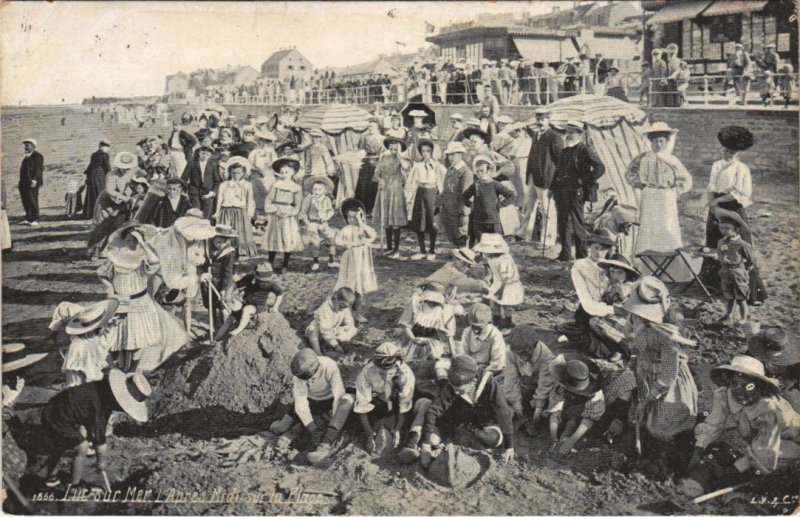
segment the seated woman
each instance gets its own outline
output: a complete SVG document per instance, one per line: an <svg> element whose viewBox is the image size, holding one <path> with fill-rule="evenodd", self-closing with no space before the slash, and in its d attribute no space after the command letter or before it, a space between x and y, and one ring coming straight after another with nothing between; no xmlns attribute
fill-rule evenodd
<svg viewBox="0 0 800 517"><path fill-rule="evenodd" d="M550 434L553 441L552 452L562 456L569 453L577 442L591 429L602 432L607 429L615 434L621 433L624 422L627 418L631 398L636 385L636 380L632 371L610 362L571 354L562 354L555 357L551 363L551 370L558 387L551 392L548 411L550 418Z"/></svg>
<svg viewBox="0 0 800 517"><path fill-rule="evenodd" d="M711 379L719 388L714 392L711 412L704 422L695 427L695 449L688 468L688 475L678 483L678 488L685 494L693 497L722 487L739 483L752 478L754 472L771 473L779 467L797 465L800 460L800 416L787 401L778 395L780 388L778 381L765 375L763 364L755 358L739 355L733 357L730 364L715 366L710 373ZM745 448L737 447L736 442L747 444ZM731 443L728 432L735 441Z"/></svg>

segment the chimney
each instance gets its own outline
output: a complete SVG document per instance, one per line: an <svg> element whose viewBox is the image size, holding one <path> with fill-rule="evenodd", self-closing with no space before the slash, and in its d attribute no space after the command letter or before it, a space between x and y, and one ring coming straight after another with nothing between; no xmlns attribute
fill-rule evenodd
<svg viewBox="0 0 800 517"><path fill-rule="evenodd" d="M553 13L561 11L560 10L560 6L554 6L553 5L552 10Z"/></svg>

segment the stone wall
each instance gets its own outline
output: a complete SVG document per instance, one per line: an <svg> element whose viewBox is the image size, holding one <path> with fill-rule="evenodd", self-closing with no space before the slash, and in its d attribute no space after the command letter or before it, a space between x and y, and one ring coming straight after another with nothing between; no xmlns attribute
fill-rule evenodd
<svg viewBox="0 0 800 517"><path fill-rule="evenodd" d="M720 157L721 149L716 137L719 128L729 124L741 125L753 131L756 143L752 149L742 154L742 160L750 166L753 173L760 176L773 174L796 177L798 173L798 110L768 110L750 109L648 108L650 122L663 121L680 130L674 152L694 176L707 177L712 163ZM465 105L433 106L439 124L446 123L452 113L459 112L466 118L473 116L472 107ZM280 106L263 106L229 105L228 107L236 117L243 117L250 113L257 115L270 115L279 110ZM533 116L534 107L528 106L502 107L500 111L516 120L525 120Z"/></svg>

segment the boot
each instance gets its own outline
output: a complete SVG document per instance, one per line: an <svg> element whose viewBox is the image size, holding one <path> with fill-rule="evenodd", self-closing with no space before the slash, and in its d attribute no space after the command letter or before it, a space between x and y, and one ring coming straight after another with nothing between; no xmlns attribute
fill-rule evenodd
<svg viewBox="0 0 800 517"><path fill-rule="evenodd" d="M307 454L307 459L310 464L315 465L322 461L330 455L332 448L332 444L326 440L321 443L312 451Z"/></svg>
<svg viewBox="0 0 800 517"><path fill-rule="evenodd" d="M415 431L409 433L408 439L403 447L398 454L399 461L404 464L410 464L416 462L420 455L418 444L421 435Z"/></svg>
<svg viewBox="0 0 800 517"><path fill-rule="evenodd" d="M280 435L285 433L291 428L294 423L293 417L288 414L285 414L280 421L275 421L270 425L269 429L272 433Z"/></svg>

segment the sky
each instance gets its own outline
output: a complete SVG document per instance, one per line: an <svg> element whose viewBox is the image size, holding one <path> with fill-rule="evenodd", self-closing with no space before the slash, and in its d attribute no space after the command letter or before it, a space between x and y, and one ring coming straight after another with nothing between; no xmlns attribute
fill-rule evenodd
<svg viewBox="0 0 800 517"><path fill-rule="evenodd" d="M199 68L221 68L227 65L250 65L260 71L260 64L279 48L294 46L311 61L315 68L346 66L371 60L381 53L410 52L427 45L425 29L426 22L436 27L470 19L481 13L524 13L539 14L551 11L553 6L572 7L572 1L473 2L241 2L0 2L0 105L77 103L92 95L121 97L163 94L166 76L181 71L187 73Z"/></svg>

